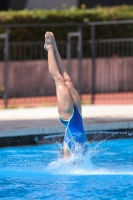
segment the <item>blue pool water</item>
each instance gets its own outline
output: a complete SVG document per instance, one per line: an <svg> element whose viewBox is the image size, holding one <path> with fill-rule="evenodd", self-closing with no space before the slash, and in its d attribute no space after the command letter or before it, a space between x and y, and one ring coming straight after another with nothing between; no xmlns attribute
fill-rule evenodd
<svg viewBox="0 0 133 200"><path fill-rule="evenodd" d="M60 144L54 144L38 146L24 147L4 148L0 149L0 200L34 200L46 199L55 200L70 200L81 199L86 200L109 199L113 200L118 199L133 199L133 139L120 139L118 140L111 140L100 142L92 142L87 145L89 149L88 154L84 157L73 158L70 160L64 160L60 158L57 149Z"/></svg>

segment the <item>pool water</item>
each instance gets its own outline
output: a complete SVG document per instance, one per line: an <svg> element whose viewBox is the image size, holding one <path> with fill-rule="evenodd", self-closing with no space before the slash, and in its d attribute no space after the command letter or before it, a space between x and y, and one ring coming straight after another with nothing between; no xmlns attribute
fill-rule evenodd
<svg viewBox="0 0 133 200"><path fill-rule="evenodd" d="M83 157L79 156L68 160L61 159L58 150L59 144L54 144L38 146L34 146L5 148L0 149L0 199L3 200L34 200L46 199L55 200L70 200L81 199L86 200L109 199L113 200L118 199L133 199L133 139L119 139L117 140L110 140L99 142L92 142L88 144L89 151L87 155Z"/></svg>

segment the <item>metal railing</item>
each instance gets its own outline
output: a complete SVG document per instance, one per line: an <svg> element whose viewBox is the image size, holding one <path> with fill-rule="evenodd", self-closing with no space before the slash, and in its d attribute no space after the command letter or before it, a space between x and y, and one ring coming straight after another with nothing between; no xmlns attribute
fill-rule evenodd
<svg viewBox="0 0 133 200"><path fill-rule="evenodd" d="M39 66L42 71L44 67L47 69L47 63L46 55L43 49L43 42L32 42L28 43L10 43L10 60L9 69L10 75L14 76L13 80L10 82L14 81L14 87L13 85L14 91L18 86L22 79L25 80L25 78L29 76L29 72L33 74L30 77L33 81L35 76L36 78L36 73L37 72L33 73ZM103 81L105 75L104 72L106 68L108 76L109 76L109 70L110 68L115 77L116 75L116 67L111 69L112 61L116 62L117 60L121 61L125 58L127 61L125 70L128 71L128 66L131 65L129 58L132 59L133 53L133 39L108 39L106 40L97 40L96 43L95 54L96 52L96 71L99 70L99 72L97 75L97 79L101 79L101 85L105 85ZM78 84L84 83L85 80L89 85L89 87L81 87L81 93L90 93L91 89L91 85L90 81L88 77L91 72L90 67L91 69L91 41L84 41L83 44L82 70L82 75L79 71L79 59L76 58L78 57L75 53L77 46L77 42L72 40L72 47L71 51L72 55L71 62L71 67L69 66L71 70L69 70L70 76L73 76L73 68L77 67L76 68L78 78L76 79L81 81L76 82L77 88L78 90ZM9 97L24 97L29 96L50 95L46 91L41 93L34 89L26 92L24 83L22 83L19 91L13 92L13 90L9 89ZM113 79L109 78L108 89L104 90L105 89L95 87L95 93L115 92L130 91L130 87L125 90L114 90L109 86L113 85ZM66 50L67 46L67 42L65 41L63 42L58 42L58 47L62 57L67 67ZM123 61L119 65L119 74L126 73L122 71ZM41 81L37 88L45 87L45 81L41 87ZM85 68L89 70L86 74L85 72ZM76 65L75 67L74 60L76 60ZM102 62L106 60L106 65L105 67L105 63ZM25 70L25 75L21 76L22 73L23 75ZM120 74L117 78L118 79L120 78ZM84 80L81 80L82 76ZM19 84L18 82L19 79Z"/></svg>
<svg viewBox="0 0 133 200"><path fill-rule="evenodd" d="M7 108L8 104L8 70L9 54L9 36L8 29L6 29L5 32L6 33L0 34L0 39L4 39L5 40L4 45L4 49L3 47L4 51L4 59L5 63L4 70L4 88L3 86L4 92L4 96L3 94L5 104L5 108Z"/></svg>
<svg viewBox="0 0 133 200"><path fill-rule="evenodd" d="M58 41L58 47L62 57L66 65L68 64L68 69L70 73L70 59L72 65L71 69L75 67L74 59L78 60L77 61L77 69L76 73L78 74L77 83L75 82L77 89L80 94L89 93L91 94L91 103L94 103L95 95L101 93L126 92L133 92L132 84L133 86L130 76L132 72L133 41L133 38L109 39L96 40L95 35L96 30L95 27L100 25L127 24L133 23L133 20L124 21L126 20L122 21L98 22L93 22L84 24L80 23L58 24L27 24L5 25L0 25L0 27L4 27L6 30L6 34L8 35L8 30L11 28L35 27L52 26L73 26L77 27L77 32L73 33L75 34L68 33L68 40L64 41ZM8 36L7 37L6 44L5 64L6 64L5 70L4 81L5 92L4 93L5 103L5 107L9 106L8 105L8 97L17 97L36 96L51 95L55 94L55 89L53 89L53 84L48 77L49 85L44 81L42 81L43 77L36 79L36 87L33 80L37 73L37 68L41 70L40 74L47 74L46 64L47 66L46 56L43 49L43 42L12 42L8 43ZM91 36L87 41L82 41L82 30L84 26L90 26ZM8 48L10 61L9 74L14 71L14 82L11 84L8 92L8 80L12 78L8 76ZM2 52L4 45L0 43L0 61L4 60ZM78 38L78 42L72 40L73 36ZM122 87L122 80L124 76L124 82L126 86ZM117 67L113 68L114 63L120 63ZM25 80L29 80L27 82L29 89L26 87ZM115 81L114 81L113 77L117 77L117 85ZM40 61L44 61L45 71L44 71L42 62ZM47 91L46 87L52 87ZM107 79L105 73L105 69L107 72ZM68 63L66 62L66 58L68 58ZM20 75L24 73L24 77ZM119 76L117 75L119 70ZM123 65L124 61L126 64ZM117 87L113 86L116 84ZM105 66L107 63L107 67ZM101 82L99 81L101 78ZM0 93L1 99L2 97Z"/></svg>
<svg viewBox="0 0 133 200"><path fill-rule="evenodd" d="M95 87L95 71L96 65L95 60L96 62L95 46L96 42L94 41L96 40L95 37L95 31L96 33L95 27L101 25L109 25L124 24L133 24L133 20L122 20L118 21L112 21L96 22L91 22L87 24L90 26L91 26L91 43L92 41L91 45L92 61L91 76L91 103L94 103Z"/></svg>

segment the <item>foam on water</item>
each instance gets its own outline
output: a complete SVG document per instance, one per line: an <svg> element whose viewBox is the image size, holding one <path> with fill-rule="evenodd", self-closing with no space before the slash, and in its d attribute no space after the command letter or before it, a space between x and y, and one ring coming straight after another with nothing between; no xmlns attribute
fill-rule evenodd
<svg viewBox="0 0 133 200"><path fill-rule="evenodd" d="M133 175L133 172L131 166L127 167L127 168L120 166L117 167L117 169L113 169L108 167L101 168L97 166L94 165L91 161L91 159L81 158L73 158L69 160L62 159L58 159L55 161L50 162L47 166L41 167L39 169L37 165L31 168L24 169L23 166L15 167L9 167L5 169L0 169L1 178L2 176L11 177L9 176L16 177L25 177L30 178L34 177L39 177L43 178L50 175L76 175L80 176L85 175Z"/></svg>
<svg viewBox="0 0 133 200"><path fill-rule="evenodd" d="M63 175L63 174L67 175L71 174L72 175L133 175L132 167L130 166L129 166L125 168L125 166L117 166L117 168L115 169L111 168L108 166L102 167L102 168L97 166L92 163L89 153L86 156L82 157L78 157L76 158L72 157L71 159L58 159L55 161L50 162L46 167L46 172L53 174L58 174Z"/></svg>

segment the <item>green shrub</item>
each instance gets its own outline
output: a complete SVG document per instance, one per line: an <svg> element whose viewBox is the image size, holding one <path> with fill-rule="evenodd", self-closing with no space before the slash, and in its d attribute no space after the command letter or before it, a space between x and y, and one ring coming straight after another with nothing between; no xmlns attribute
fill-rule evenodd
<svg viewBox="0 0 133 200"><path fill-rule="evenodd" d="M84 5L82 8L71 7L69 10L65 8L61 10L36 10L28 11L30 10L14 11L15 10L1 11L0 14L0 25L5 24L11 24L9 25L18 24L33 24L35 23L40 24L45 23L43 24L58 23L64 23L64 25L67 23L83 23L95 21L99 21L122 20L126 20L133 19L133 6L129 6L123 5L124 6L108 7L103 7L99 6L95 8L91 9L86 9ZM46 26L44 27L39 27L27 28L29 27L10 28L10 41L42 41L44 33L48 30L54 32L57 40L65 40L68 32L77 31L77 27L65 26L64 27L52 26L50 27ZM133 27L132 23L127 25L114 25L98 26L96 29L96 38L116 38L133 37ZM83 31L83 39L85 40L90 39L90 26L84 26ZM2 28L0 28L0 32L3 32L5 30Z"/></svg>

